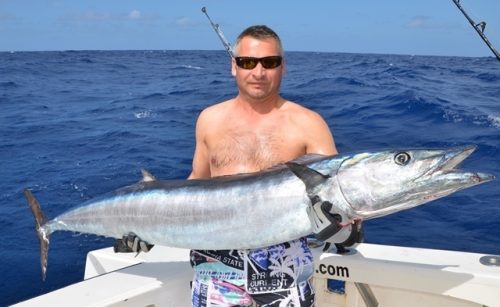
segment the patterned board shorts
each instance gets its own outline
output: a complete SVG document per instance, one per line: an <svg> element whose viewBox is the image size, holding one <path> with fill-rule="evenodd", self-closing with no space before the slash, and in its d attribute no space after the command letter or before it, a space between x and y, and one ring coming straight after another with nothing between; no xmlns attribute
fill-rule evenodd
<svg viewBox="0 0 500 307"><path fill-rule="evenodd" d="M192 286L192 306L252 306L253 301L259 306L314 306L314 292L310 282L313 271L313 257L308 247L305 238L293 241L284 243L257 250L234 250L214 251L202 250L191 251L191 260L195 273Z"/></svg>

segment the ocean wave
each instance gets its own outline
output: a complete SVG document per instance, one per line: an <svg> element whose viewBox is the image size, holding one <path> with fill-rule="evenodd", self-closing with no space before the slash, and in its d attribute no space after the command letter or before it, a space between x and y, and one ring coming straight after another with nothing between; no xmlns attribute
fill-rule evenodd
<svg viewBox="0 0 500 307"><path fill-rule="evenodd" d="M489 122L490 122L492 126L496 128L500 128L500 116L498 116L488 115L487 118Z"/></svg>
<svg viewBox="0 0 500 307"><path fill-rule="evenodd" d="M182 65L174 67L174 69L190 69L199 70L203 69L203 68L199 66L189 65Z"/></svg>
<svg viewBox="0 0 500 307"><path fill-rule="evenodd" d="M450 71L451 72L455 74L466 75L470 75L474 73L474 71L470 69L464 68L451 68Z"/></svg>
<svg viewBox="0 0 500 307"><path fill-rule="evenodd" d="M481 111L474 108L468 110L457 108L453 108L444 108L442 112L442 118L446 121L459 124L458 123L480 127L489 127L499 129L500 127L500 117L481 113Z"/></svg>
<svg viewBox="0 0 500 307"><path fill-rule="evenodd" d="M475 76L479 79L483 81L490 82L496 82L500 81L500 74L496 73L482 73Z"/></svg>
<svg viewBox="0 0 500 307"><path fill-rule="evenodd" d="M320 88L331 87L334 83L334 78L320 77L318 78L313 78L299 83L294 86L294 89L316 89Z"/></svg>
<svg viewBox="0 0 500 307"><path fill-rule="evenodd" d="M145 111L135 112L134 113L134 117L138 119L151 118L153 118L157 116L157 113L156 113L151 110L143 110Z"/></svg>
<svg viewBox="0 0 500 307"><path fill-rule="evenodd" d="M343 77L338 77L334 79L333 84L339 85L356 86L366 86L367 84L355 78Z"/></svg>
<svg viewBox="0 0 500 307"><path fill-rule="evenodd" d="M95 62L93 61L89 58L81 58L79 61L79 62L91 64Z"/></svg>
<svg viewBox="0 0 500 307"><path fill-rule="evenodd" d="M141 100L151 100L151 99L155 100L162 99L168 96L162 93L156 92L157 93L153 93L145 95L141 97Z"/></svg>
<svg viewBox="0 0 500 307"><path fill-rule="evenodd" d="M15 82L11 81L7 81L5 82L0 82L0 87L3 88L15 88L21 86Z"/></svg>
<svg viewBox="0 0 500 307"><path fill-rule="evenodd" d="M124 64L118 63L110 63L112 64L107 64L106 67L116 70L128 70L129 68L130 67Z"/></svg>
<svg viewBox="0 0 500 307"><path fill-rule="evenodd" d="M86 193L88 189L86 186L79 183L73 182L71 182L70 185L72 188L80 194L80 198L84 198L86 197Z"/></svg>
<svg viewBox="0 0 500 307"><path fill-rule="evenodd" d="M177 90L169 92L168 94L173 96L177 96L188 95L193 93L197 93L199 91L195 89L188 89L186 90Z"/></svg>

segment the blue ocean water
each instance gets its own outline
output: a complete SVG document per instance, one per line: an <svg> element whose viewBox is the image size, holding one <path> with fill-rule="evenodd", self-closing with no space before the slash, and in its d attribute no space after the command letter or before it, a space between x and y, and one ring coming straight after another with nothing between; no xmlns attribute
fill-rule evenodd
<svg viewBox="0 0 500 307"><path fill-rule="evenodd" d="M198 114L206 106L232 97L237 93L229 68L229 59L224 51L67 51L0 53L0 227L2 238L0 253L0 305L8 305L82 280L86 253L91 250L111 245L111 239L88 235L56 233L51 236L47 281L41 282L38 241L34 229L34 222L22 193L24 188L31 187L48 218L53 217L86 200L139 180L141 167L147 169L161 179L181 179L189 175L194 145L194 125ZM435 57L423 56L288 52L286 72L282 87L282 96L320 112L333 130L339 152L394 148L432 148L476 144L478 148L462 167L500 175L500 64L493 58ZM500 182L495 181L463 191L414 209L366 222L365 231L366 242L385 244L500 254Z"/></svg>

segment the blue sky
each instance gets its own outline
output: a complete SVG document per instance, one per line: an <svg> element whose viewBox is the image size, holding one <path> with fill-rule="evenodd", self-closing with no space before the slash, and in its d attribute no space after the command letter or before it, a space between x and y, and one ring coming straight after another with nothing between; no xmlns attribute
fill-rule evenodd
<svg viewBox="0 0 500 307"><path fill-rule="evenodd" d="M39 50L82 50L191 49L206 50L223 49L200 7L206 6L212 19L219 24L226 37L232 42L242 29L253 24L267 24L281 35L286 50L426 55L492 56L490 51L475 32L451 0L369 0L347 1L334 0L326 1L282 1L260 0L247 1L229 0L185 0L179 1L153 0L0 0L0 51ZM498 51L500 47L500 0L460 0L475 21L487 21L486 34Z"/></svg>

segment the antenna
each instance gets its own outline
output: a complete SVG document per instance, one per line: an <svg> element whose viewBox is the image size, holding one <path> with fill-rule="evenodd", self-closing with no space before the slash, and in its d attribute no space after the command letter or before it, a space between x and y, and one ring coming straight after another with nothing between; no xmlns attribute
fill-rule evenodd
<svg viewBox="0 0 500 307"><path fill-rule="evenodd" d="M465 11L460 4L460 0L453 0L453 1L458 8L476 31L489 48L500 62L500 55L495 49L489 41L485 34L484 33L486 25L486 22L482 21L478 23L475 23L468 15Z"/></svg>
<svg viewBox="0 0 500 307"><path fill-rule="evenodd" d="M222 32L219 27L219 25L214 23L209 16L207 12L206 7L202 7L201 11L205 14L210 22L212 27L220 39L226 50L232 58L234 57L233 50L230 44L225 38Z"/></svg>

